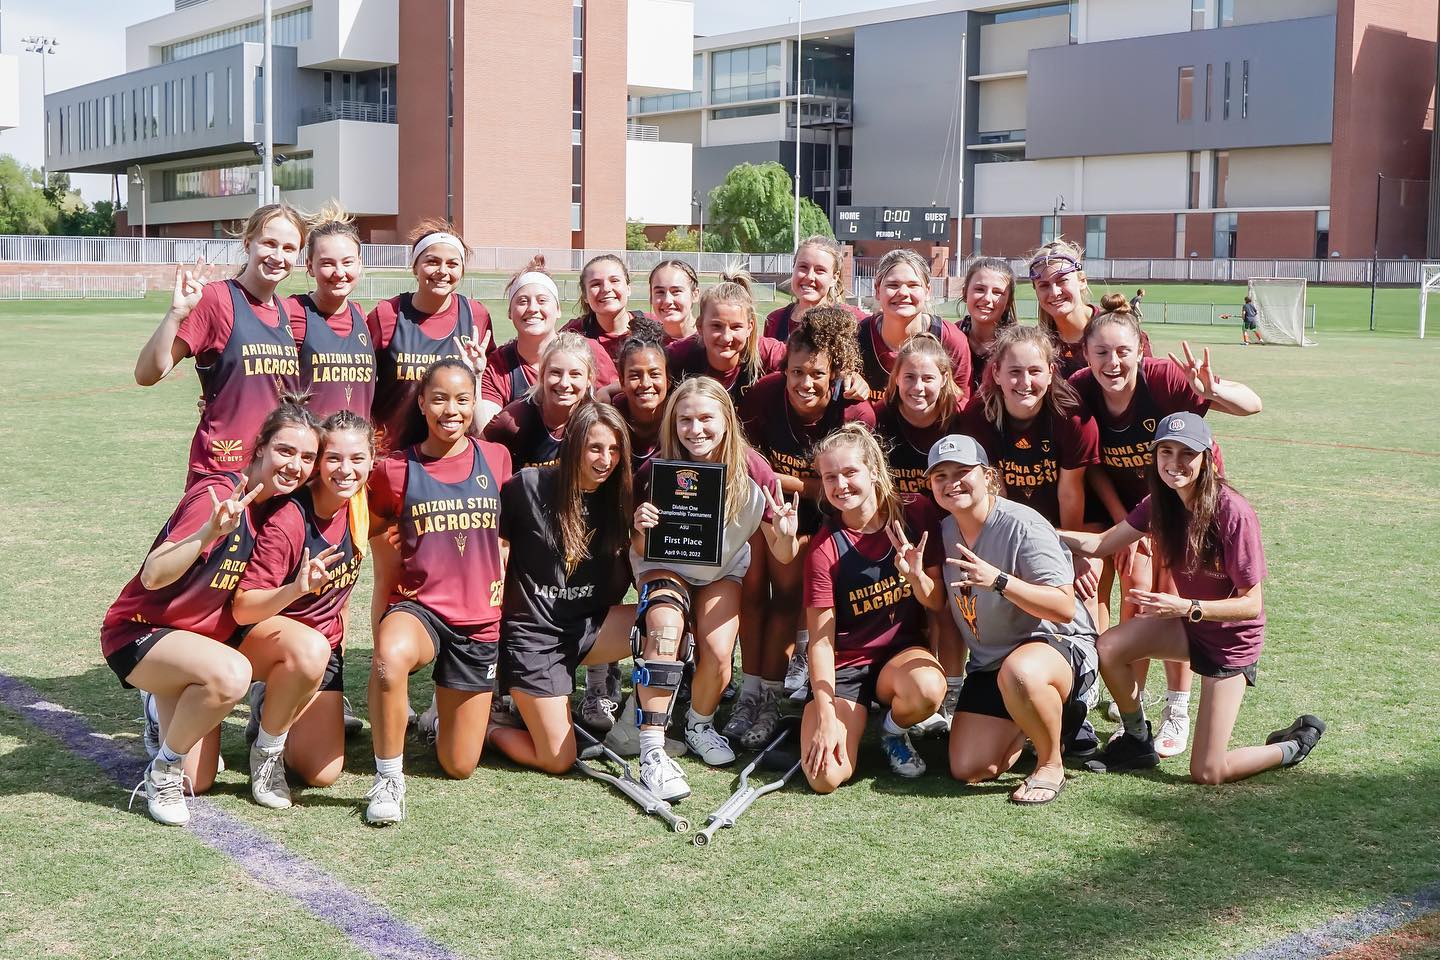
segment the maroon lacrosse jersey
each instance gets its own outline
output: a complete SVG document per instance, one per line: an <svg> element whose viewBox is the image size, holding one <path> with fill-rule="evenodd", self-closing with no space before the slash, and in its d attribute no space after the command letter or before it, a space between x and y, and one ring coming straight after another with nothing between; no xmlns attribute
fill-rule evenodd
<svg viewBox="0 0 1440 960"><path fill-rule="evenodd" d="M436 459L424 455L417 446L393 452L382 461L372 475L369 488L371 510L380 518L398 522L401 542L401 576L390 598L392 604L406 599L418 602L452 626L470 628L485 626L499 621L504 584L499 531L500 488L511 476L510 456L503 446L471 438L458 454ZM472 628L465 630L477 639L487 639Z"/></svg>
<svg viewBox="0 0 1440 960"><path fill-rule="evenodd" d="M887 451L887 459L897 490L902 494L922 494L927 498L932 496L926 476L929 450L939 439L950 434L964 432L960 426L960 415L958 410L937 418L935 423L927 427L917 427L907 422L898 408L882 401L873 405L875 431Z"/></svg>
<svg viewBox="0 0 1440 960"><path fill-rule="evenodd" d="M236 530L210 544L176 581L152 591L142 586L138 571L106 613L101 630L102 655L107 656L159 627L190 631L224 642L236 631L231 608L231 597L245 570L254 546L255 527L251 509L247 509ZM181 542L204 527L213 512L211 493L218 499L230 498L239 480L239 474L224 473L204 475L186 490L180 502L147 552L147 556L163 543Z"/></svg>
<svg viewBox="0 0 1440 960"><path fill-rule="evenodd" d="M519 352L518 341L513 340L498 348L487 360L487 365L481 377L480 398L502 407L517 399L524 397L534 383L538 373L537 366L526 362ZM599 342L588 339L595 370L594 387L596 391L618 380L615 363Z"/></svg>
<svg viewBox="0 0 1440 960"><path fill-rule="evenodd" d="M258 302L234 279L205 284L199 303L179 325L177 335L195 359L204 404L189 454L189 474L191 482L201 474L240 470L249 463L255 439L266 417L279 406L281 394L296 392L301 382L299 354L289 320L278 295L268 303Z"/></svg>
<svg viewBox="0 0 1440 960"><path fill-rule="evenodd" d="M597 343L612 361L612 367L618 364L619 353L624 341L630 337L629 327L624 333L610 333L605 331L596 317L592 313L574 319L562 328L562 332L575 332ZM645 318L647 314L637 310L629 311L631 321Z"/></svg>
<svg viewBox="0 0 1440 960"><path fill-rule="evenodd" d="M535 397L521 397L505 407L485 426L484 439L502 446L509 451L511 462L516 471L525 467L553 466L559 463L560 449L564 434L564 425L552 430L544 422L539 402Z"/></svg>
<svg viewBox="0 0 1440 960"><path fill-rule="evenodd" d="M1101 462L1126 510L1132 510L1148 493L1147 471L1153 460L1152 444L1158 422L1163 416L1184 411L1204 415L1211 403L1194 390L1184 372L1169 359L1141 358L1134 391L1129 405L1123 413L1115 416L1109 412L1104 399L1104 391L1089 368L1077 372L1070 380L1098 426Z"/></svg>
<svg viewBox="0 0 1440 960"><path fill-rule="evenodd" d="M457 358L461 356L457 338L467 335L479 345L491 331L491 318L483 304L458 294L453 295L444 309L434 314L423 313L413 306L412 294L406 293L378 303L365 320L376 352L377 378L371 418L384 436L397 436L410 407L414 404L418 382L430 364L442 358ZM492 338L488 351L492 356L497 346Z"/></svg>
<svg viewBox="0 0 1440 960"><path fill-rule="evenodd" d="M865 378L871 389L871 401L879 403L882 399L899 350L888 347L881 333L882 317L877 313L862 319L857 330ZM952 367L952 377L964 395L968 397L971 374L971 364L968 340L954 324L946 322L936 315L927 317L926 331L936 338L948 354Z"/></svg>
<svg viewBox="0 0 1440 960"><path fill-rule="evenodd" d="M1052 339L1058 350L1058 366L1061 375L1070 380L1077 373L1088 368L1088 362L1085 355L1084 338L1074 343L1067 342L1052 334ZM1139 333L1139 341L1141 356L1145 358L1153 357L1149 335L1142 329Z"/></svg>
<svg viewBox="0 0 1440 960"><path fill-rule="evenodd" d="M1262 582L1268 574L1258 518L1252 506L1237 491L1222 485L1212 526L1218 549L1212 564L1202 568L1188 549L1181 569L1168 568L1174 579L1178 595L1185 599L1210 600L1228 599ZM1263 642L1266 619L1263 610L1256 619L1238 622L1182 621L1189 640L1204 650L1211 660L1223 668L1238 668L1251 665L1258 660ZM1129 514L1125 521L1138 531L1150 532L1151 504L1147 496Z"/></svg>
<svg viewBox="0 0 1440 960"><path fill-rule="evenodd" d="M863 666L882 660L890 650L925 642L924 612L910 585L895 567L895 550L884 528L866 534L846 528L838 517L829 517L812 540L805 560L804 606L808 609L833 609L835 620L835 667ZM922 498L913 498L905 504L904 519L908 537L914 544L926 532L938 537L938 512Z"/></svg>
<svg viewBox="0 0 1440 960"><path fill-rule="evenodd" d="M637 472L657 454L659 446L660 422L646 428L639 427L633 417L630 406L630 398L616 386L605 392L607 401L616 409L628 427L631 452L632 475Z"/></svg>
<svg viewBox="0 0 1440 960"><path fill-rule="evenodd" d="M284 609L282 615L314 629L326 638L333 650L343 641L343 614L351 593L360 575L362 560L350 534L350 503L346 502L330 519L322 519L315 515L311 490L307 487L300 490L269 517L259 529L250 561L237 587L242 590L271 590L292 582L298 574L306 550L312 558L332 547L339 547L335 562L329 567L330 578L320 591L303 596Z"/></svg>
<svg viewBox="0 0 1440 960"><path fill-rule="evenodd" d="M321 314L309 293L286 298L285 305L299 350L302 390L309 394L308 407L320 420L340 410L348 410L368 420L371 414L376 380L376 357L363 313L357 303L349 302L336 314L326 316Z"/></svg>
<svg viewBox="0 0 1440 960"><path fill-rule="evenodd" d="M759 374L752 374L747 363L743 360L729 372L718 372L711 367L699 333L665 346L671 386L695 376L708 376L717 381L727 390L737 407L751 387L763 376L781 369L785 360L785 344L761 336L757 346L760 365Z"/></svg>
<svg viewBox="0 0 1440 960"><path fill-rule="evenodd" d="M1034 509L1055 527L1060 528L1059 487L1060 471L1084 468L1100 463L1098 428L1093 418L1081 412L1057 418L1046 406L1024 427L1016 427L1008 413L1003 418L1003 426L998 428L985 414L983 399L976 396L968 405L962 417L961 431L981 443L1004 485L1006 498Z"/></svg>
<svg viewBox="0 0 1440 960"><path fill-rule="evenodd" d="M763 332L764 336L784 343L799 322L796 313L798 301L794 301L767 314ZM835 305L855 316L857 323L865 318L866 314L861 308L842 303ZM803 309L799 314L803 316Z"/></svg>

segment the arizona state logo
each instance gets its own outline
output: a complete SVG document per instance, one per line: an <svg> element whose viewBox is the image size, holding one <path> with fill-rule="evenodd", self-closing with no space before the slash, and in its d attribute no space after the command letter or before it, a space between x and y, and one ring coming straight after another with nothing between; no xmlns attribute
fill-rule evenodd
<svg viewBox="0 0 1440 960"><path fill-rule="evenodd" d="M293 338L293 334L291 328L288 322L281 325L285 334Z"/></svg>
<svg viewBox="0 0 1440 960"><path fill-rule="evenodd" d="M1048 438L1041 441L1041 447L1042 451L1048 453L1051 449L1051 442Z"/></svg>
<svg viewBox="0 0 1440 960"><path fill-rule="evenodd" d="M461 556L464 554L467 543L467 536L463 533L456 533L454 536L457 548Z"/></svg>
<svg viewBox="0 0 1440 960"><path fill-rule="evenodd" d="M488 489L488 477L482 474L475 477L477 483L481 489Z"/></svg>
<svg viewBox="0 0 1440 960"><path fill-rule="evenodd" d="M1026 450L1031 449L1031 444L1028 438L1022 437L1015 443L1016 449Z"/></svg>
<svg viewBox="0 0 1440 960"><path fill-rule="evenodd" d="M976 596L969 590L954 598L957 607L966 623L977 640L981 637L978 628L978 616L976 608Z"/></svg>
<svg viewBox="0 0 1440 960"><path fill-rule="evenodd" d="M212 454L218 459L232 459L239 454L243 446L243 441L236 439L213 439L211 443Z"/></svg>
<svg viewBox="0 0 1440 960"><path fill-rule="evenodd" d="M363 346L368 346L369 344L367 336L365 332L360 332L358 335L358 339L359 343Z"/></svg>
<svg viewBox="0 0 1440 960"><path fill-rule="evenodd" d="M344 388L347 405L352 401L353 393L353 386L347 386Z"/></svg>
<svg viewBox="0 0 1440 960"><path fill-rule="evenodd" d="M1147 432L1153 433L1156 428L1156 420L1153 418L1148 418L1142 421L1142 425Z"/></svg>

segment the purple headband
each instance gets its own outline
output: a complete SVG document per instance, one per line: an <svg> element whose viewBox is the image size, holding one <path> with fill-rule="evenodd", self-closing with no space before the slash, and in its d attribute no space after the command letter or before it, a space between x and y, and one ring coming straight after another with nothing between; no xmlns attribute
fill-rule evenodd
<svg viewBox="0 0 1440 960"><path fill-rule="evenodd" d="M1041 275L1037 268L1043 269L1044 266L1052 262L1058 262L1068 264L1068 268L1061 271L1058 276L1063 276L1073 272L1079 272L1083 270L1082 264L1074 258L1068 255L1056 253L1037 258L1031 262L1029 270L1029 279L1032 283L1041 279Z"/></svg>

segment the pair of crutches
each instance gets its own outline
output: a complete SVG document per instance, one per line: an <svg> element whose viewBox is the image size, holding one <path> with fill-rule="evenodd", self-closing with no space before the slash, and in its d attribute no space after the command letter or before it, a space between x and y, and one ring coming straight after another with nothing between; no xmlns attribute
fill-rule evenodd
<svg viewBox="0 0 1440 960"><path fill-rule="evenodd" d="M706 826L693 836L695 846L708 846L720 829L734 826L738 820L760 797L783 788L800 768L799 755L792 757L780 752L779 747L791 733L792 725L785 725L765 748L741 771L736 789L731 796L706 818ZM586 775L613 786L638 806L645 814L660 817L675 833L687 833L692 828L689 819L675 813L671 805L645 788L626 761L579 725L575 725L577 741L583 745L577 752L576 768ZM779 779L760 785L751 785L750 776L762 764L768 769L784 769ZM605 761L619 769L619 776L599 766L594 761Z"/></svg>

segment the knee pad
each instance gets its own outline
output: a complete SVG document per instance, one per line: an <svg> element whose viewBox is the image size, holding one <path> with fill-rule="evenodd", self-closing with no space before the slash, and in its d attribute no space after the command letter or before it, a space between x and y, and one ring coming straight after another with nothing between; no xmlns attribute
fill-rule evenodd
<svg viewBox="0 0 1440 960"><path fill-rule="evenodd" d="M662 577L648 582L642 586L636 612L636 620L630 634L634 666L632 681L636 687L644 686L669 693L669 707L664 711L646 711L637 704L637 725L668 725L684 675L685 663L689 660L693 645L692 638L688 630L689 594L687 586L677 579ZM680 610L682 621L681 626L649 624L649 613L664 605ZM645 658L646 639L652 641L657 656L654 660Z"/></svg>

